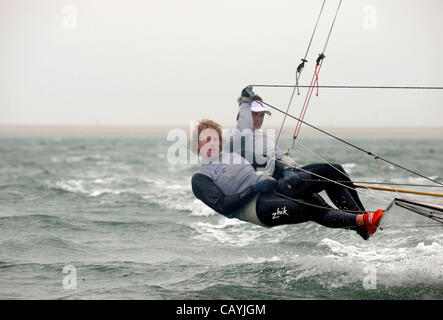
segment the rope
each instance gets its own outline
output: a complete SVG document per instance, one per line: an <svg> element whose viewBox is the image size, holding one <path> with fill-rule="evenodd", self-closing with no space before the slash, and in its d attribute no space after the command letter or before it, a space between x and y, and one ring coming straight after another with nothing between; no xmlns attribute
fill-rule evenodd
<svg viewBox="0 0 443 320"><path fill-rule="evenodd" d="M374 193L373 189L374 190L391 191L396 191L400 198L407 199L399 194L401 193L409 193L439 197L443 197L443 195L439 194L428 193L415 191L395 189L389 189L378 187L372 187L364 185L355 185L356 188L363 188ZM298 144L311 153L325 162L332 168L338 172L342 175L348 177L345 173L339 170L334 166L317 154L297 141ZM379 169L380 173L385 180L387 180L386 184L392 185L385 177L381 171L381 169L377 159L376 159ZM326 181L335 183L340 182L337 180L333 180L328 179L324 180L315 180L323 182ZM314 180L312 179L303 179L302 181ZM350 189L356 190L357 189L346 186ZM349 183L349 181L340 181L341 182ZM309 172L309 171L298 168L304 171ZM379 200L383 200L381 198L377 197ZM341 183L337 183L341 185ZM387 202L391 202L390 200ZM309 173L313 174L312 172Z"/></svg>
<svg viewBox="0 0 443 320"><path fill-rule="evenodd" d="M322 6L319 13L316 23L311 36L306 52L304 56L304 60L303 58L302 61L307 59L307 56L309 52L314 36L315 33L320 19L320 17L322 13L326 0L324 0L322 4ZM306 60L305 62L307 62Z"/></svg>
<svg viewBox="0 0 443 320"><path fill-rule="evenodd" d="M316 77L318 66L319 65L316 65L313 77L312 76L310 87L309 87L307 95L306 95L304 103L300 112L299 118L302 120L304 119L304 115L306 114L307 107L309 104L312 96L314 85L315 84L314 80ZM294 142L298 135L299 131L301 127L301 123L299 120L294 131L293 135L293 139L292 150L294 149Z"/></svg>
<svg viewBox="0 0 443 320"><path fill-rule="evenodd" d="M382 157L374 154L370 151L364 149L343 139L336 136L307 122L298 118L279 109L263 101L261 102L269 107L282 113L298 121L300 121L304 124L310 127L343 143L354 148L371 156L376 157L381 160L392 165L401 169L409 172L415 175L443 186L443 183L425 176L424 175L412 170L398 164Z"/></svg>
<svg viewBox="0 0 443 320"><path fill-rule="evenodd" d="M342 2L342 0L340 0L334 17L332 24L330 28L329 33L324 46L322 53L323 55L326 50L327 44L328 46L329 39L331 35L336 19L337 16Z"/></svg>
<svg viewBox="0 0 443 320"><path fill-rule="evenodd" d="M321 88L330 89L392 89L413 90L442 90L443 87L429 86L380 86L348 85L323 85L317 87ZM251 86L258 87L264 87L285 88L291 88L295 86L291 85L270 84L254 84ZM298 85L299 88L308 88L311 86L305 85Z"/></svg>
<svg viewBox="0 0 443 320"><path fill-rule="evenodd" d="M280 112L284 113L284 117L278 136L276 144L277 147L287 115L299 121L298 122L293 135L293 140L292 149L294 149L294 143L300 131L302 124L306 124L311 127L356 149L360 151L364 152L373 157L377 164L379 172L386 182L385 183L390 185L394 190L398 192L389 181L382 173L379 161L380 160L384 161L399 168L443 186L443 184L433 179L427 177L393 162L373 154L373 153L351 143L314 126L304 121L304 119L312 94L314 88L317 87L316 97L318 96L319 90L318 78L325 55L324 55L342 2L342 0L340 0L322 52L317 59L313 77L303 106L299 118L293 116L288 113L296 89L299 96L299 78L304 66L316 29L326 0L324 0L305 55L301 63L297 68L296 79L296 83L293 89L286 112L284 112L264 102L264 104ZM275 192L280 196L302 204L322 209L331 210L331 208L313 204ZM335 183L351 189L356 189L335 181L331 180L308 171L301 168L298 169L320 177L327 181ZM341 210L344 212L361 213L372 212L370 211ZM253 85L256 86L272 86L276 87L276 85ZM332 167L342 173L342 172L327 162ZM388 88L386 87L377 87L380 88Z"/></svg>
<svg viewBox="0 0 443 320"><path fill-rule="evenodd" d="M322 209L331 210L335 210L350 213L354 213L361 214L373 212L375 211L366 211L356 210L336 209L331 207L327 207L314 204L290 197L280 193L276 191L274 191L274 193L289 200L302 204L313 207Z"/></svg>
<svg viewBox="0 0 443 320"><path fill-rule="evenodd" d="M323 61L324 57L325 58L324 54L321 54L317 60L318 71L317 68L315 73L316 79L314 85L317 89L316 96L318 96L319 87L318 83L318 79L319 73L320 72Z"/></svg>
<svg viewBox="0 0 443 320"><path fill-rule="evenodd" d="M341 209L335 209L330 207L326 207L307 202L287 196L276 191L274 191L275 194L292 201L308 206L321 209L330 210L336 210L344 212L351 213L363 214L372 212L374 211L360 211ZM407 228L428 227L441 227L443 224L441 223L440 224L436 224L414 225L410 226L400 225L380 226L380 230L395 228Z"/></svg>
<svg viewBox="0 0 443 320"><path fill-rule="evenodd" d="M320 181L326 181L334 183L343 187L346 188L356 191L357 191L357 189L353 187L338 182L327 178L300 167L297 167L297 169L311 174L320 178L325 179ZM385 201L387 200L382 199L378 196L373 196L380 200ZM280 160L276 159L276 161L283 162ZM288 165L288 166L292 167L296 168L293 166ZM372 211L366 211L369 212L374 212ZM373 192L375 191L370 190ZM287 165L286 163L285 165ZM389 202L388 200L387 202Z"/></svg>
<svg viewBox="0 0 443 320"><path fill-rule="evenodd" d="M296 89L299 96L300 94L298 87L298 84L301 73L303 71L305 62L309 62L306 60L308 54L318 25L326 0L324 0L321 8L314 28L304 57L302 60L301 58L302 62L297 68L296 75L296 83L291 94L290 98L286 111L287 114L290 108L294 95ZM277 146L280 138L280 136L286 120L286 114L283 119L275 145Z"/></svg>
<svg viewBox="0 0 443 320"><path fill-rule="evenodd" d="M377 157L374 157L374 161L376 162L378 171L380 175L387 184L396 192L398 197L401 198L402 198L402 195L400 195L399 191L396 189L394 187L386 177L383 173L381 167L380 163Z"/></svg>
<svg viewBox="0 0 443 320"><path fill-rule="evenodd" d="M403 197L398 193L404 193L411 194L428 196L435 197L439 197L443 198L443 194L425 192L419 191L390 188L381 187L373 186L368 186L356 184L355 187L358 188L362 188L391 192L395 192L399 195L398 196L399 199L408 200L412 201L412 199L408 199L404 197Z"/></svg>
<svg viewBox="0 0 443 320"><path fill-rule="evenodd" d="M347 175L346 174L339 170L328 161L322 157L318 154L311 150L307 147L302 144L301 142L297 141L298 144L306 150L322 161L328 164L331 168L339 173L339 174L344 176L347 177ZM377 193L371 189L367 187L366 188L374 198L377 198L378 200L385 201L388 203L391 202L391 199L390 196L388 201L386 196L386 199L384 199ZM350 181L343 181L341 182L347 183ZM357 191L356 188L350 188L352 189L356 191ZM335 183L336 181L331 181L333 182ZM328 182L332 182L330 181L328 181Z"/></svg>
<svg viewBox="0 0 443 320"><path fill-rule="evenodd" d="M330 210L336 210L344 212L351 213L363 214L372 212L374 211L369 211L340 209L335 209L331 207L327 207L318 205L290 197L276 191L274 191L275 194L292 201L308 206L321 209ZM407 228L428 227L433 227L440 226L440 228L443 224L441 223L439 224L435 224L415 225L411 226L397 225L384 226L380 226L380 230L394 228ZM439 219L433 219L439 222L443 222Z"/></svg>
<svg viewBox="0 0 443 320"><path fill-rule="evenodd" d="M354 210L340 209L336 209L332 207L327 207L311 203L298 199L293 198L278 192L274 191L275 194L292 201L308 206L321 209L328 210L336 210L349 213L365 214L366 213L375 212L373 211ZM440 217L433 217L432 219L441 223L439 224L431 224L421 225L407 226L399 225L397 226L393 225L385 227L381 225L380 230L392 228L408 228L425 227L429 227L442 226L443 222ZM336 183L338 182L329 179L323 178L330 182ZM355 190L354 188L344 185L342 186ZM298 168L306 172L310 172L309 171ZM311 179L304 179L301 181L306 181ZM315 179L310 181L316 181ZM324 181L323 179L318 181Z"/></svg>
<svg viewBox="0 0 443 320"><path fill-rule="evenodd" d="M388 183L384 182L364 181L351 181L355 184L367 184L386 185L404 186L423 187L428 187L435 188L433 187L439 188L443 187L443 186L438 185L418 184L397 183L391 183L393 182ZM312 179L302 179L302 181L309 182L320 182L324 180ZM337 180L337 182L347 182L349 181Z"/></svg>
<svg viewBox="0 0 443 320"><path fill-rule="evenodd" d="M340 0L331 26L326 40L322 52L317 59L313 77L303 106L299 118L302 119L298 123L293 135L293 140L296 140L298 136L301 129L301 125L304 118L306 114L307 108L310 102L314 88L317 87L316 97L318 94L318 81L319 75L325 55L326 48L328 44L338 13L342 2L342 0ZM294 146L294 141L291 149L293 150Z"/></svg>
<svg viewBox="0 0 443 320"><path fill-rule="evenodd" d="M303 145L299 142L297 143L324 161L330 166L340 173L340 174L345 175L344 173L339 170L327 161L308 148ZM302 181L310 181L308 180L317 181L322 181L322 182L326 181L335 183L341 185L350 189L356 190L357 189L342 184L337 181L331 180L323 177L324 180L302 179ZM324 207L312 204L312 205L296 199L290 199L292 200L306 205L310 205L314 207L325 209L329 209ZM440 217L431 216L427 216L430 218L441 223L443 223L443 219L442 221ZM359 213L363 213L372 212L370 211L365 211L367 212L359 211L361 212L347 210L343 210L341 211L348 212ZM362 185L364 186L357 186L355 187L360 187L368 189L374 188L376 187L370 187L366 186ZM306 172L310 172L308 170L304 170L303 168L298 168L298 169ZM400 190L394 189L397 193L401 192L404 190ZM317 176L320 176L311 172L310 173ZM350 182L348 181L339 181L342 182ZM379 164L376 158L378 166ZM383 173L382 176L384 177ZM284 195L281 196L285 197Z"/></svg>
<svg viewBox="0 0 443 320"><path fill-rule="evenodd" d="M297 68L296 77L296 82L297 94L300 95L298 84L299 78L303 69L304 69L305 63L306 62L308 62L307 57L308 54L318 25L326 0L324 0L317 19L316 23L309 42L304 58L301 59L302 62L301 62Z"/></svg>

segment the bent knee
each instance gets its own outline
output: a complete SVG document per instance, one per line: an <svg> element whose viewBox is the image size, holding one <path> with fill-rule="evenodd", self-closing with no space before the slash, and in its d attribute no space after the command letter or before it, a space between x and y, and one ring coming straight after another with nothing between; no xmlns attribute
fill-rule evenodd
<svg viewBox="0 0 443 320"><path fill-rule="evenodd" d="M339 171L344 172L342 173L346 173L346 172L342 166L342 165L335 163L331 164L331 166L332 166Z"/></svg>

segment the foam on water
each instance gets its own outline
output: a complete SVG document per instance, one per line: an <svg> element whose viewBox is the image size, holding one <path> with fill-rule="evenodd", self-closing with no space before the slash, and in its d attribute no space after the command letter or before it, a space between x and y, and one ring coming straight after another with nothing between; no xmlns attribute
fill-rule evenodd
<svg viewBox="0 0 443 320"><path fill-rule="evenodd" d="M173 180L157 179L153 179L146 177L141 179L149 184L150 188L143 193L143 198L148 200L161 206L168 209L182 211L193 211L195 198L191 197L191 187L188 179Z"/></svg>
<svg viewBox="0 0 443 320"><path fill-rule="evenodd" d="M392 247L376 245L370 246L344 245L337 241L325 239L319 244L331 250L332 254L329 254L323 257L333 269L338 272L346 272L349 276L349 282L357 282L362 280L361 275L367 267L373 268L376 273L377 283L389 287L395 287L413 284L423 284L443 286L443 271L441 267L443 261L442 244L437 242L426 245L422 242L413 247ZM316 268L320 268L325 264L321 263ZM356 273L355 270L361 271Z"/></svg>
<svg viewBox="0 0 443 320"><path fill-rule="evenodd" d="M196 199L194 199L190 205L189 208L191 212L190 216L200 216L207 217L217 215L217 213L209 207L204 205L200 200Z"/></svg>
<svg viewBox="0 0 443 320"><path fill-rule="evenodd" d="M251 229L247 223L234 219L219 218L216 223L204 222L196 222L189 225L198 233L194 237L195 239L203 241L213 242L226 245L239 247L243 247L255 242L261 235L260 229Z"/></svg>
<svg viewBox="0 0 443 320"><path fill-rule="evenodd" d="M77 193L92 197L97 197L106 194L111 194L118 195L124 193L131 193L138 194L139 192L135 189L131 188L123 189L115 188L117 189L105 188L96 188L96 184L100 185L105 183L106 179L97 179L93 181L80 180L74 179L68 179L64 180L58 181L53 184L50 182L47 183L49 187L55 189L73 193Z"/></svg>
<svg viewBox="0 0 443 320"><path fill-rule="evenodd" d="M352 170L357 167L357 164L355 163L344 163L342 166L345 171L349 174L350 174L354 171Z"/></svg>

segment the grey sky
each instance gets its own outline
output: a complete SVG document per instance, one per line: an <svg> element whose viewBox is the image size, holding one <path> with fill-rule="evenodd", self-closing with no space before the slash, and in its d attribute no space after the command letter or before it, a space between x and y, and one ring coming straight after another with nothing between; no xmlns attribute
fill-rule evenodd
<svg viewBox="0 0 443 320"><path fill-rule="evenodd" d="M237 109L236 100L242 88L249 84L292 84L295 80L295 70L305 52L322 0L308 1L283 0L269 1L200 0L136 1L85 0L60 1L24 1L0 0L0 124L87 124L118 125L172 125L187 126L189 121L207 117L226 125L233 125ZM326 52L326 56L320 76L320 84L379 85L443 85L443 2L439 0L344 0ZM443 122L442 91L418 91L338 90L320 89L320 97L313 97L305 120L325 126L441 126ZM312 76L315 59L322 49L339 0L327 2L300 83L307 84ZM290 97L290 89L256 88L256 92L271 104L285 108ZM300 111L306 89L296 97L289 112L297 116ZM265 125L279 126L282 116L275 112ZM367 14L376 9L376 26L367 24L374 22ZM73 13L69 6L75 8L76 27L72 19Z"/></svg>

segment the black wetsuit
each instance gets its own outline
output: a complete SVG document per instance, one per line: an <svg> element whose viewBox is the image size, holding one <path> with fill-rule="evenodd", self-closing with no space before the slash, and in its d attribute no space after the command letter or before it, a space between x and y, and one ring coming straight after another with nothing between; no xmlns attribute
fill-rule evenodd
<svg viewBox="0 0 443 320"><path fill-rule="evenodd" d="M273 193L265 194L261 195L258 199L256 208L258 218L265 224L271 226L286 224L299 223L309 221L314 221L322 225L333 228L356 228L355 215L365 210L356 191L318 177L315 174L334 181L347 181L341 183L351 188L355 188L350 179L346 174L343 168L337 164L332 164L335 169L328 164L321 163L319 164L312 164L301 168L311 173L300 170L295 171L301 180L321 180L319 181L302 181L294 187L290 189L289 188L279 189L279 192L295 200L291 200ZM346 212L337 210L328 205L320 195L317 194L324 190L337 208L354 212Z"/></svg>
<svg viewBox="0 0 443 320"><path fill-rule="evenodd" d="M301 180L299 184L294 188L286 190L286 193L290 196L294 197L309 198L312 194L324 191L326 192L328 196L337 208L345 210L358 211L365 211L364 207L355 189L355 186L341 165L337 164L317 163L319 164L311 164L303 167L299 170L295 171ZM335 181L343 181L339 184L333 182Z"/></svg>

